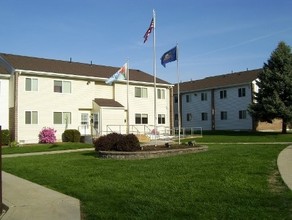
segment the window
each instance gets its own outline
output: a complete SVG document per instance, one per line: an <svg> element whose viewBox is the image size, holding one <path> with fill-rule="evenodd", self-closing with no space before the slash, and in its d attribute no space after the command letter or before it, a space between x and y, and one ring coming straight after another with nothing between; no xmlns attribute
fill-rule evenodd
<svg viewBox="0 0 292 220"><path fill-rule="evenodd" d="M38 124L38 112L36 111L25 111L25 124Z"/></svg>
<svg viewBox="0 0 292 220"><path fill-rule="evenodd" d="M157 98L160 99L165 99L165 90L163 89L157 89Z"/></svg>
<svg viewBox="0 0 292 220"><path fill-rule="evenodd" d="M178 96L175 96L174 99L174 103L178 103Z"/></svg>
<svg viewBox="0 0 292 220"><path fill-rule="evenodd" d="M135 97L142 98L147 98L148 97L147 88L139 87L135 87Z"/></svg>
<svg viewBox="0 0 292 220"><path fill-rule="evenodd" d="M135 123L138 124L148 124L148 115L146 114L135 114Z"/></svg>
<svg viewBox="0 0 292 220"><path fill-rule="evenodd" d="M25 91L38 91L38 79L34 78L26 78L25 81Z"/></svg>
<svg viewBox="0 0 292 220"><path fill-rule="evenodd" d="M208 119L208 113L204 112L202 113L201 114L201 120L203 121L207 121Z"/></svg>
<svg viewBox="0 0 292 220"><path fill-rule="evenodd" d="M220 99L224 99L227 98L227 91L225 90L221 90L220 93Z"/></svg>
<svg viewBox="0 0 292 220"><path fill-rule="evenodd" d="M71 113L69 112L54 112L54 124L71 124Z"/></svg>
<svg viewBox="0 0 292 220"><path fill-rule="evenodd" d="M89 123L88 124L89 120L88 122L89 116L88 118L88 113L81 113L81 125L88 125Z"/></svg>
<svg viewBox="0 0 292 220"><path fill-rule="evenodd" d="M178 121L178 114L175 114L174 120Z"/></svg>
<svg viewBox="0 0 292 220"><path fill-rule="evenodd" d="M165 114L158 114L158 124L165 124Z"/></svg>
<svg viewBox="0 0 292 220"><path fill-rule="evenodd" d="M187 121L191 121L192 119L192 114L191 113L187 113Z"/></svg>
<svg viewBox="0 0 292 220"><path fill-rule="evenodd" d="M71 82L69 81L60 81L54 80L54 92L61 93L71 93Z"/></svg>
<svg viewBox="0 0 292 220"><path fill-rule="evenodd" d="M207 101L207 93L201 93L201 101Z"/></svg>
<svg viewBox="0 0 292 220"><path fill-rule="evenodd" d="M239 113L239 119L246 119L246 110L240 110Z"/></svg>
<svg viewBox="0 0 292 220"><path fill-rule="evenodd" d="M186 101L187 103L191 102L191 96L190 95L186 95Z"/></svg>
<svg viewBox="0 0 292 220"><path fill-rule="evenodd" d="M222 111L221 114L221 120L227 120L227 112L226 111Z"/></svg>
<svg viewBox="0 0 292 220"><path fill-rule="evenodd" d="M246 94L245 88L239 88L238 91L238 97L244 97Z"/></svg>

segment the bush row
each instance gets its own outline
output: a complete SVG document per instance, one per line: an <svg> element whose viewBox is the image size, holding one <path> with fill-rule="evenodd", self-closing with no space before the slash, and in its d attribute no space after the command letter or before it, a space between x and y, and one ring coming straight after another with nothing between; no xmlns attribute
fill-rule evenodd
<svg viewBox="0 0 292 220"><path fill-rule="evenodd" d="M10 141L10 133L8 129L4 129L3 131L2 129L2 135L1 139L2 141L2 145L9 145Z"/></svg>
<svg viewBox="0 0 292 220"><path fill-rule="evenodd" d="M133 134L124 135L116 133L112 133L107 135L99 137L99 138L94 141L95 150L98 151L134 151L141 150L139 141L137 137Z"/></svg>
<svg viewBox="0 0 292 220"><path fill-rule="evenodd" d="M39 136L39 143L55 143L56 141L56 135L55 137L56 130L52 129L54 128L44 127L39 133L38 138ZM80 142L81 136L80 132L78 130L74 129L66 129L62 135L62 141L65 142ZM3 129L1 135L2 145L9 145L11 140L10 139L10 131L7 129Z"/></svg>

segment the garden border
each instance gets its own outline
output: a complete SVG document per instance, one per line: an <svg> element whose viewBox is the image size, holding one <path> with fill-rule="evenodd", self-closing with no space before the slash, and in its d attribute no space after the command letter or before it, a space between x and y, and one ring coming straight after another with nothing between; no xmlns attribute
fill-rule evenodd
<svg viewBox="0 0 292 220"><path fill-rule="evenodd" d="M157 151L136 151L132 152L114 151L98 151L98 156L102 158L121 159L146 159L164 157L182 154L194 153L203 152L208 150L208 146L201 146L199 147L189 147L177 149L155 150Z"/></svg>

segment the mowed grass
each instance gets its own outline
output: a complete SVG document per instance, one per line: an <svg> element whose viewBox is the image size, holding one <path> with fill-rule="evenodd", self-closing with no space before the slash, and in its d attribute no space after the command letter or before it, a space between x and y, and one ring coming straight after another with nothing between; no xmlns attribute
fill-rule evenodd
<svg viewBox="0 0 292 220"><path fill-rule="evenodd" d="M10 158L3 159L3 169L8 172L80 199L82 206L82 212L86 220L97 219L292 219L292 193L281 180L276 164L277 156L286 146L282 144L268 145L243 144L215 145L209 145L209 151L195 154L181 155L162 158L142 160L117 160L97 158L94 152L89 152Z"/></svg>
<svg viewBox="0 0 292 220"><path fill-rule="evenodd" d="M88 148L93 148L93 144L78 143L66 142L62 142L64 143L45 144L27 144L20 147L3 147L2 150L2 154L10 154L23 153L42 152L52 151L67 150L77 149Z"/></svg>
<svg viewBox="0 0 292 220"><path fill-rule="evenodd" d="M287 134L283 134L279 132L263 132L235 131L203 131L203 137L199 138L195 138L195 141L199 143L243 143L254 142L252 143L261 142L269 143L278 142L288 142L292 143L292 133L290 132ZM186 139L182 141L188 141L189 139Z"/></svg>

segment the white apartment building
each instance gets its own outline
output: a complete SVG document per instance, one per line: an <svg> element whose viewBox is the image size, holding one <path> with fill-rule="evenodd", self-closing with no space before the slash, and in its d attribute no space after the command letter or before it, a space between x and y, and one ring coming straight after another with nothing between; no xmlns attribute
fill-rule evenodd
<svg viewBox="0 0 292 220"><path fill-rule="evenodd" d="M171 95L172 85L165 81L158 78L156 80L156 117L154 113L154 77L139 70L129 69L129 81L125 80L118 81L109 86L104 82L118 71L119 67L114 67L74 62L23 56L0 53L1 107L1 123L4 128L8 126L14 141L25 143L38 143L38 135L43 127L55 128L57 140L61 141L62 133L67 129L78 129L82 135L98 136L112 132L125 133L148 133L152 131L156 122L156 128L162 132L171 126Z"/></svg>

